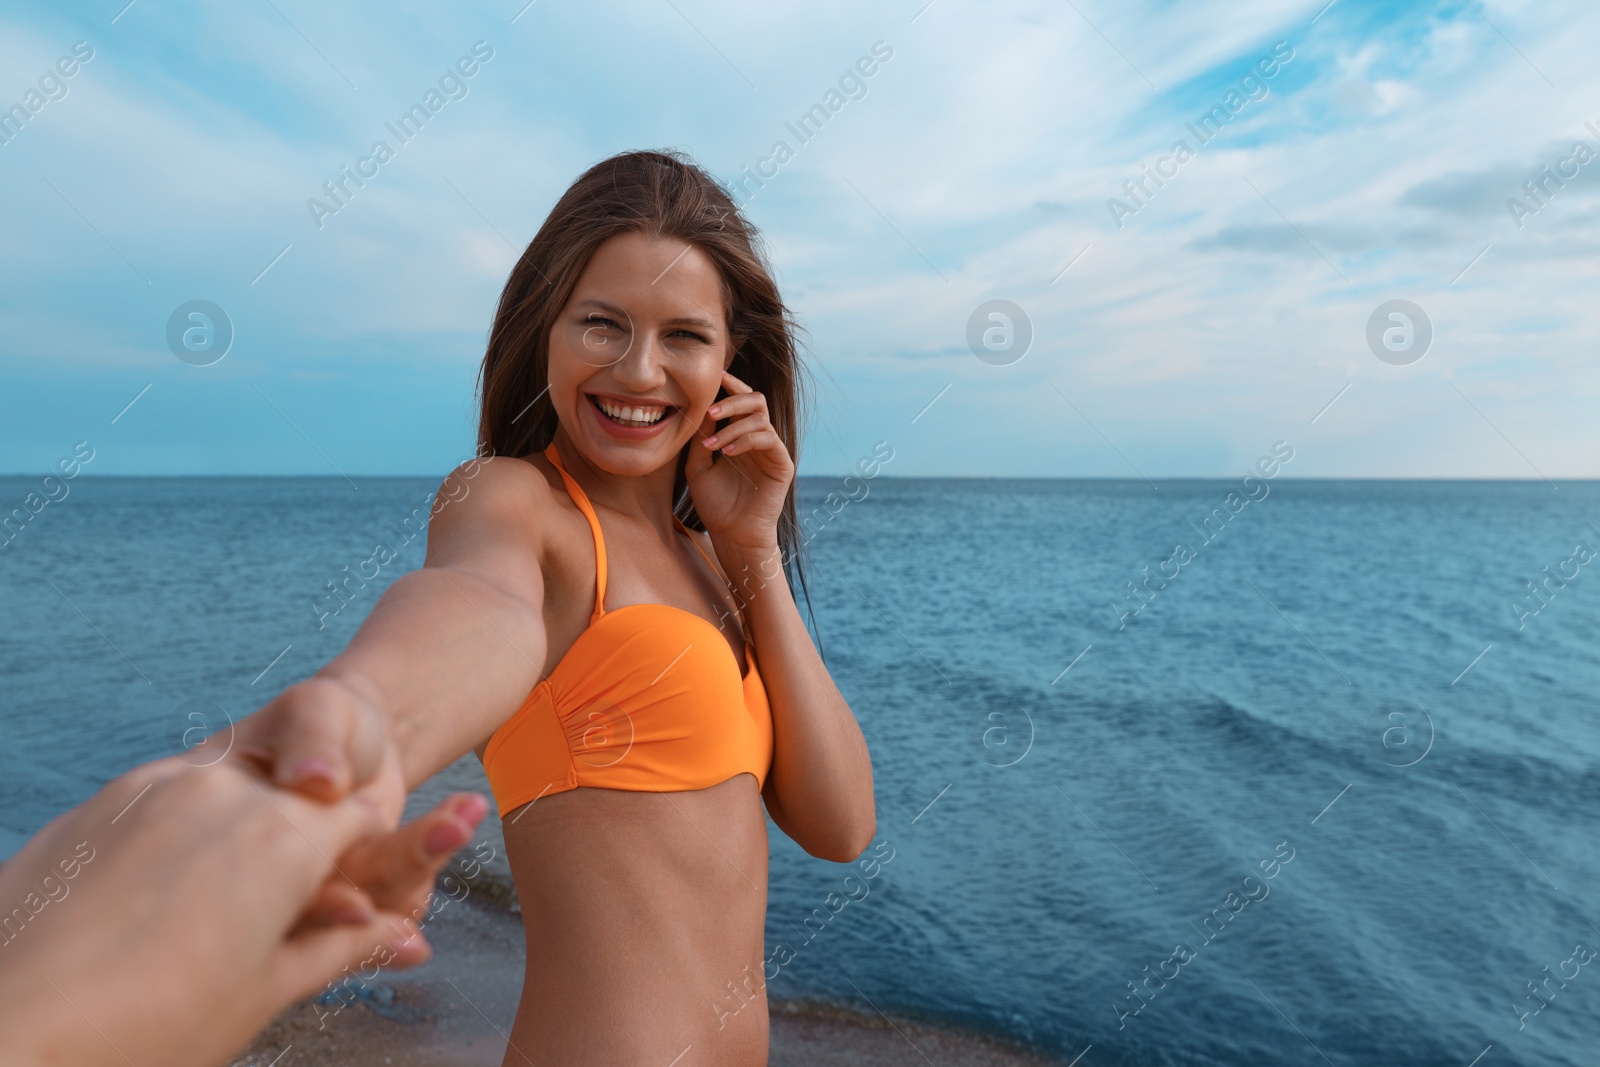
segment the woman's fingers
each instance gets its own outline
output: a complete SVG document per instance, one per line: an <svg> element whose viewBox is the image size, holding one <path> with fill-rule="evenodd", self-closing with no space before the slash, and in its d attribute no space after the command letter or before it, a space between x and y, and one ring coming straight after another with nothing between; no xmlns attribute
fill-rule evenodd
<svg viewBox="0 0 1600 1067"><path fill-rule="evenodd" d="M752 445L742 439L767 430L774 442L778 439L772 429L770 420L763 406L762 410L740 419L718 431L714 436L702 443L709 449L718 450L728 453L735 451L747 451ZM736 443L741 445L738 449L731 447Z"/></svg>
<svg viewBox="0 0 1600 1067"><path fill-rule="evenodd" d="M696 436L700 443L708 449L714 447L718 432L716 424L716 418L708 411L704 416L697 431Z"/></svg>
<svg viewBox="0 0 1600 1067"><path fill-rule="evenodd" d="M376 772L382 760L385 732L380 712L346 683L329 678L312 677L290 687L261 710L241 721L236 728L235 748L241 758L255 761L279 787L294 789L316 799L332 802L365 784Z"/></svg>
<svg viewBox="0 0 1600 1067"><path fill-rule="evenodd" d="M296 934L332 925L360 925L371 921L380 910L418 918L425 913L436 877L453 852L471 840L489 807L479 794L454 794L423 816L383 836L355 843L339 859L334 870L299 918L290 934Z"/></svg>
<svg viewBox="0 0 1600 1067"><path fill-rule="evenodd" d="M725 373L723 384L730 394L708 407L707 414L716 418L734 420L715 434L711 441L705 443L708 448L717 448L756 428L770 425L767 400L764 394L756 391L730 374Z"/></svg>
<svg viewBox="0 0 1600 1067"><path fill-rule="evenodd" d="M725 396L708 407L707 414L719 419L731 418L755 412L765 412L767 408L766 398L763 394L751 391Z"/></svg>
<svg viewBox="0 0 1600 1067"><path fill-rule="evenodd" d="M438 874L458 848L470 841L488 811L488 802L479 794L466 793L449 796L427 814L379 838L357 843L344 853L318 898L281 946L274 964L275 980L288 998L311 996L322 984L311 984L315 978L348 967L363 971L378 967L404 968L419 965L431 957L432 951L420 929Z"/></svg>
<svg viewBox="0 0 1600 1067"><path fill-rule="evenodd" d="M333 872L288 933L291 937L304 932L335 925L361 925L371 922L377 913L369 894L337 872Z"/></svg>
<svg viewBox="0 0 1600 1067"><path fill-rule="evenodd" d="M723 444L720 450L725 454L737 454L765 448L771 448L780 444L780 439L770 426L760 424L745 428L732 440L719 436L719 444Z"/></svg>
<svg viewBox="0 0 1600 1067"><path fill-rule="evenodd" d="M723 387L728 390L730 394L741 394L754 392L753 388L729 372L724 371L722 378Z"/></svg>
<svg viewBox="0 0 1600 1067"><path fill-rule="evenodd" d="M270 965L269 980L276 993L276 1002L283 1003L304 999L318 992L347 969L357 976L370 980L381 967L404 968L420 965L432 956L432 950L420 930L405 928L400 916L379 913L366 924L324 927L303 932L290 938L279 946Z"/></svg>
<svg viewBox="0 0 1600 1067"><path fill-rule="evenodd" d="M479 794L453 794L427 814L378 839L357 843L339 859L339 869L364 890L376 909L419 918L425 913L436 879L455 851L470 841L488 811L488 802Z"/></svg>

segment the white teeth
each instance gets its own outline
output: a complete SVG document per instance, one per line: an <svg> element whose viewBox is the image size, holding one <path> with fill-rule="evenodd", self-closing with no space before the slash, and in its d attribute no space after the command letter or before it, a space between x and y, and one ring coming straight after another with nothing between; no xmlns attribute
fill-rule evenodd
<svg viewBox="0 0 1600 1067"><path fill-rule="evenodd" d="M620 405L596 395L593 399L606 414L617 420L642 425L650 425L659 421L666 413L668 409L664 407L656 407L648 408Z"/></svg>

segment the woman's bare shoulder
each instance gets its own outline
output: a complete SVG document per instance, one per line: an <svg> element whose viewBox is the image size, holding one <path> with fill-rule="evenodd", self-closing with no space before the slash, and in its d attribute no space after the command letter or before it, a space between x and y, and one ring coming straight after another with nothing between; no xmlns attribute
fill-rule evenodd
<svg viewBox="0 0 1600 1067"><path fill-rule="evenodd" d="M543 586L538 574L551 526L551 511L560 506L547 471L532 458L493 456L472 459L460 465L443 479L433 501L426 565L457 567L489 575L511 587L530 591Z"/></svg>

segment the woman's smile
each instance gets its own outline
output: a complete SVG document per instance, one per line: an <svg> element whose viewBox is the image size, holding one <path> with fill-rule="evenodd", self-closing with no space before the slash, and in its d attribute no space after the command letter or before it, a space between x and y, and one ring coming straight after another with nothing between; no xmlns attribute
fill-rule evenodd
<svg viewBox="0 0 1600 1067"><path fill-rule="evenodd" d="M585 396L601 428L619 438L634 440L650 437L665 431L678 411L676 407L648 398L628 398L615 395L586 392Z"/></svg>

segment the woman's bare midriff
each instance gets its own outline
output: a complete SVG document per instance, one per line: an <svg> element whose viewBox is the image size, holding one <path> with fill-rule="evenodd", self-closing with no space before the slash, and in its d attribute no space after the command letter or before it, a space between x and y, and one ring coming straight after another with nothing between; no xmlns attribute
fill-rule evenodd
<svg viewBox="0 0 1600 1067"><path fill-rule="evenodd" d="M714 787L689 792L641 792L580 788L546 797L507 815L503 829L526 934L526 977L503 1065L510 1067L565 1065L639 1065L643 1067L747 1067L767 1062L768 1011L762 977L768 846L762 802L753 776L740 774Z"/></svg>
<svg viewBox="0 0 1600 1067"><path fill-rule="evenodd" d="M755 777L743 772L717 785L696 791L646 792L582 787L547 796L506 814L502 827L525 930L528 968L503 1067L602 1065L653 1067L749 1067L767 1062L768 1016L762 975L769 843L763 804ZM608 514L603 519L608 549L608 609L634 603L704 604L702 615L724 630L743 672L743 638L725 591L718 591L681 542L667 543ZM548 501L529 522L543 526L541 565L545 581L546 677L591 621L596 563L590 528L544 456L525 457L551 487Z"/></svg>

